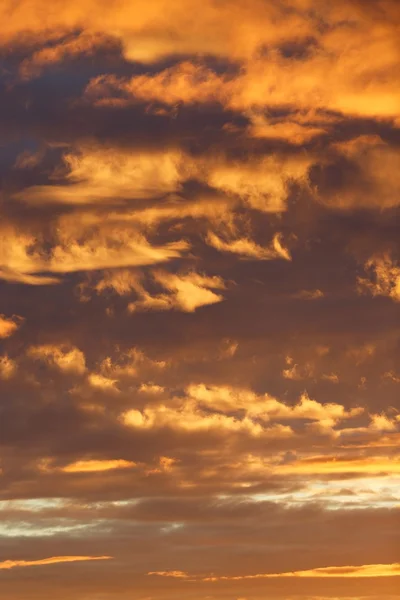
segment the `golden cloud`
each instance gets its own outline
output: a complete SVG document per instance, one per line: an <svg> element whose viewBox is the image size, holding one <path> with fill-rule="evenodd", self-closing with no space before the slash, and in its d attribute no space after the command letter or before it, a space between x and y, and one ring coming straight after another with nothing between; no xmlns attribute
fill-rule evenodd
<svg viewBox="0 0 400 600"><path fill-rule="evenodd" d="M400 301L400 267L391 258L387 253L381 256L375 256L368 260L365 266L366 271L370 274L369 278L358 277L358 289L360 293L369 293L373 296L385 296L397 302Z"/></svg>
<svg viewBox="0 0 400 600"><path fill-rule="evenodd" d="M239 0L230 5L216 5L210 0L206 0L196 23L189 17L187 0L178 0L172 7L163 0L156 0L150 4L142 0L137 2L116 0L99 4L95 0L71 1L66 5L58 1L50 10L45 0L37 0L33 3L23 0L16 8L10 0L5 0L0 15L5 24L3 35L4 41L11 40L23 32L30 31L39 38L47 37L49 32L63 32L83 29L89 33L106 31L121 41L126 58L135 61L152 62L171 54L215 54L220 56L242 58L251 57L258 48L264 44L279 43L293 37L305 37L312 33L312 24L305 18L293 11L289 13L277 5L266 4L258 0L253 0L249 3ZM82 52L87 51L84 45Z"/></svg>
<svg viewBox="0 0 400 600"><path fill-rule="evenodd" d="M10 359L8 355L2 355L0 358L0 379L7 380L14 376L17 370L17 364L15 360Z"/></svg>
<svg viewBox="0 0 400 600"><path fill-rule="evenodd" d="M109 560L113 557L110 556L56 556L43 559L33 560L7 560L0 562L0 569L8 570L17 567L40 566L45 566L54 564L65 563L79 562L86 561Z"/></svg>
<svg viewBox="0 0 400 600"><path fill-rule="evenodd" d="M0 338L7 338L13 335L19 328L23 320L22 318L17 316L7 317L3 314L0 314Z"/></svg>
<svg viewBox="0 0 400 600"><path fill-rule="evenodd" d="M55 231L58 241L49 252L45 247L45 242L40 236L4 229L0 244L0 279L34 285L46 285L60 283L60 278L43 274L46 273L66 274L71 272L99 270L120 267L148 265L167 261L180 256L189 246L184 240L169 243L164 246L152 246L142 234L127 226L116 226L111 223L104 222L96 228L88 224L79 226L79 222L75 222L75 227L67 220L61 220L59 229Z"/></svg>
<svg viewBox="0 0 400 600"><path fill-rule="evenodd" d="M376 564L356 566L339 566L318 568L301 571L297 571L277 573L260 573L252 575L212 576L203 577L189 574L182 571L156 571L146 573L149 575L182 579L189 579L192 581L200 581L213 582L230 580L234 581L243 580L293 577L294 578L354 578L387 577L400 576L400 563L394 563L392 564Z"/></svg>
<svg viewBox="0 0 400 600"><path fill-rule="evenodd" d="M281 236L278 234L275 235L269 247L263 247L257 244L253 240L246 238L242 238L226 241L225 241L212 232L208 232L207 239L208 244L220 251L237 254L245 258L261 260L271 260L278 259L291 260L291 256L289 250L284 247L281 242Z"/></svg>
<svg viewBox="0 0 400 600"><path fill-rule="evenodd" d="M66 152L63 157L66 173L64 185L57 185L35 186L26 188L17 194L17 198L29 203L41 204L45 203L80 204L120 202L129 199L146 199L159 196L177 191L184 176L185 163L183 155L177 151L155 152L140 152L124 151L114 147L107 147L96 145L84 145L76 147L73 152Z"/></svg>
<svg viewBox="0 0 400 600"><path fill-rule="evenodd" d="M65 466L61 470L66 473L83 473L100 472L119 469L129 469L137 466L134 462L121 459L115 460L80 460Z"/></svg>
<svg viewBox="0 0 400 600"><path fill-rule="evenodd" d="M218 303L224 300L223 296L212 291L225 289L225 284L221 278L217 276L208 276L192 272L185 274L174 274L159 270L152 273L154 280L168 292L156 295L152 295L139 283L135 283L135 290L139 296L138 300L129 304L128 309L130 312L152 310L162 311L169 310L179 310L185 312L193 312L200 307Z"/></svg>
<svg viewBox="0 0 400 600"><path fill-rule="evenodd" d="M187 387L187 398L173 398L168 405L164 402L150 402L141 410L134 408L123 413L120 418L126 426L146 430L158 429L166 427L184 431L199 431L212 430L221 434L225 431L239 432L257 437L262 436L273 438L291 438L299 433L293 429L295 422L299 425L306 423L306 428L303 433L316 433L330 436L334 439L339 437L340 432L333 429L341 421L356 417L365 412L363 408L354 408L347 411L341 404L320 404L303 393L297 405L289 406L268 395L258 396L250 390L218 386L206 386L201 383ZM284 424L288 420L292 426Z"/></svg>
<svg viewBox="0 0 400 600"><path fill-rule="evenodd" d="M68 345L42 345L38 346L32 346L27 351L27 355L31 358L42 361L51 367L56 368L63 372L68 372L80 374L84 373L86 370L86 366L85 357L82 351L75 347Z"/></svg>
<svg viewBox="0 0 400 600"><path fill-rule="evenodd" d="M88 382L93 388L97 388L105 391L118 392L118 388L116 386L118 380L108 378L101 374L97 373L90 373L88 376Z"/></svg>
<svg viewBox="0 0 400 600"><path fill-rule="evenodd" d="M294 60L291 56L287 57L277 48L272 48L265 54L258 52L249 59L243 57L239 73L231 76L217 74L211 69L201 64L185 61L155 74L135 76L129 79L120 79L113 75L97 77L89 83L84 96L95 104L116 106L143 101L174 105L178 103L196 104L217 101L226 107L249 113L253 124L250 128L250 135L257 137L271 137L288 139L293 136L295 145L324 133L326 129L313 125L312 118L308 124L289 120L284 123L257 118L257 109L267 106L290 106L303 111L303 115L319 109L363 117L397 118L400 100L399 86L394 84L397 64L399 56L395 30L388 22L386 27L361 22L357 24L334 24L331 30L320 34L316 42L301 60ZM305 38L294 36L300 42L306 42ZM234 58L234 52L230 52L230 58Z"/></svg>
<svg viewBox="0 0 400 600"><path fill-rule="evenodd" d="M103 33L97 32L82 32L77 35L69 36L65 39L57 40L57 32L54 32L54 45L44 47L38 50L34 51L32 55L22 61L19 68L20 77L24 80L31 79L41 74L43 70L49 67L63 63L65 60L86 57L92 58L99 51L103 51L107 50L114 51L118 48L118 42L114 39ZM49 37L49 32L46 32Z"/></svg>
<svg viewBox="0 0 400 600"><path fill-rule="evenodd" d="M349 460L337 457L330 458L325 456L319 456L315 457L305 458L291 464L279 466L281 474L305 474L314 475L329 474L333 475L350 473L372 475L377 475L381 474L388 475L396 475L400 473L400 460L387 457L372 457Z"/></svg>

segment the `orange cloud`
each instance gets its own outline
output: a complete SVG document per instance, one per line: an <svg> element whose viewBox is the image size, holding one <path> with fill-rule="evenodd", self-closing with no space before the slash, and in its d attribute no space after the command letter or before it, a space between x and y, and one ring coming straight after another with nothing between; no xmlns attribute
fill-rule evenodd
<svg viewBox="0 0 400 600"><path fill-rule="evenodd" d="M50 203L73 204L87 204L103 202L113 202L117 204L129 199L145 199L159 196L179 190L180 183L185 177L185 163L183 154L177 151L134 152L111 147L90 144L80 146L64 154L63 159L67 173L64 180L70 185L52 185L27 187L15 196L27 203L41 204Z"/></svg>
<svg viewBox="0 0 400 600"><path fill-rule="evenodd" d="M118 393L118 389L116 386L118 380L108 378L103 375L99 373L90 373L88 376L88 381L90 385L94 388L100 389L105 391L114 392Z"/></svg>
<svg viewBox="0 0 400 600"><path fill-rule="evenodd" d="M80 374L84 373L86 370L86 366L85 357L82 351L75 347L66 344L61 346L53 345L43 345L30 347L27 351L28 356L36 360L40 360L52 367L64 372L68 372Z"/></svg>
<svg viewBox="0 0 400 600"><path fill-rule="evenodd" d="M117 460L80 460L63 467L61 470L66 473L83 473L100 472L119 469L128 469L137 466L134 462L119 459Z"/></svg>
<svg viewBox="0 0 400 600"><path fill-rule="evenodd" d="M140 101L157 102L172 105L183 103L193 104L215 102L249 114L252 123L249 129L250 136L292 139L296 145L326 132L326 128L313 124L312 112L308 123L291 119L281 122L258 116L258 109L267 106L292 106L306 114L318 109L365 117L397 118L400 100L400 89L396 83L396 68L399 57L395 30L388 22L384 28L361 21L352 25L334 23L332 29L318 36L317 44L300 60L287 57L277 48L271 48L267 53L257 52L251 57L242 57L242 67L235 76L220 75L203 65L185 61L155 74L135 76L129 79L121 79L112 75L96 77L87 87L85 97L96 104L116 106ZM234 59L235 53L232 47L228 56ZM301 36L292 36L301 43ZM312 34L316 36L316 26Z"/></svg>
<svg viewBox="0 0 400 600"><path fill-rule="evenodd" d="M341 433L333 428L342 421L353 418L363 413L363 408L355 408L348 411L340 404L321 404L309 398L306 394L302 395L297 405L290 406L267 395L259 396L250 390L219 386L207 386L198 384L187 387L185 398L171 398L170 402L150 402L141 411L135 408L125 411L121 416L122 422L127 426L137 429L148 430L169 427L175 430L190 431L198 431L213 430L217 432L232 431L255 437L289 439L296 435L296 425L306 424L305 432L328 435L333 439L338 438ZM288 469L313 469L314 463L310 460L303 463L299 461L287 466ZM331 463L328 456L326 463L317 464L314 470L328 469ZM267 463L262 468L274 469L274 463ZM344 462L343 468L350 468ZM291 426L287 425L286 421L291 422ZM282 467L282 473L286 468Z"/></svg>
<svg viewBox="0 0 400 600"><path fill-rule="evenodd" d="M156 575L160 576L176 578L181 579L186 579L190 577L188 574L182 571L157 571L153 572L146 573L148 574L146 575Z"/></svg>
<svg viewBox="0 0 400 600"><path fill-rule="evenodd" d="M281 474L308 474L310 475L356 473L371 475L376 474L387 474L391 475L400 473L400 460L387 457L370 457L351 460L337 457L329 458L325 456L305 458L288 465L283 465L278 468Z"/></svg>
<svg viewBox="0 0 400 600"><path fill-rule="evenodd" d="M281 240L281 236L278 234L275 235L271 244L269 247L262 247L250 239L246 238L242 238L226 241L223 240L215 234L211 232L209 232L206 239L209 244L218 250L235 254L237 254L245 258L261 260L271 260L278 259L291 260L291 256L289 250L283 247Z"/></svg>
<svg viewBox="0 0 400 600"><path fill-rule="evenodd" d="M225 284L221 278L217 276L208 276L192 272L185 274L174 274L159 270L152 273L155 281L168 291L157 295L151 295L141 284L135 283L135 290L139 296L138 300L129 304L127 309L131 312L142 310L156 310L160 311L169 310L180 310L184 312L193 312L200 307L218 303L224 300L223 296L212 291L225 289Z"/></svg>
<svg viewBox="0 0 400 600"><path fill-rule="evenodd" d="M387 253L382 256L375 256L368 260L365 266L366 271L370 273L370 277L366 278L358 277L358 289L360 293L369 293L373 296L385 296L397 302L400 302L400 267L392 260Z"/></svg>
<svg viewBox="0 0 400 600"><path fill-rule="evenodd" d="M46 36L48 31L61 32L83 29L88 32L106 31L121 41L125 57L130 60L148 62L156 61L168 55L213 54L220 56L242 58L251 57L260 46L284 41L293 37L305 37L312 32L312 23L294 11L289 13L279 6L265 3L260 0L253 0L249 3L239 0L229 5L216 5L210 0L206 0L195 23L189 14L187 0L176 0L173 7L164 0L158 0L148 3L143 0L125 2L121 0L102 1L100 8L96 0L72 0L66 5L59 1L49 9L46 0L37 0L33 3L26 0L15 6L11 0L5 0L1 8L0 15L4 23L3 40L8 41L28 30L40 38Z"/></svg>
<svg viewBox="0 0 400 600"><path fill-rule="evenodd" d="M290 190L290 186L294 183L304 186L308 186L308 171L311 164L311 159L305 155L299 156L281 156L272 154L263 158L244 161L229 161L216 157L210 162L205 162L204 178L207 184L219 191L231 196L240 198L245 205L255 210L267 213L278 213L286 210L286 203Z"/></svg>
<svg viewBox="0 0 400 600"><path fill-rule="evenodd" d="M33 78L39 75L42 71L48 67L61 64L68 59L74 59L84 57L93 57L99 51L103 51L107 50L112 51L118 50L118 41L101 32L84 32L59 41L55 41L54 45L47 46L41 49L34 51L32 55L21 62L19 69L21 78L25 80Z"/></svg>
<svg viewBox="0 0 400 600"><path fill-rule="evenodd" d="M243 409L247 411L249 416L258 417L267 421L272 420L285 420L302 419L320 422L328 426L332 426L340 421L354 417L363 412L364 408L355 408L348 411L339 403L322 404L309 398L307 394L302 394L298 403L294 406L290 406L268 395L258 396L250 390L238 389L227 386L207 386L201 384L189 386L187 390L189 396L196 399L202 404L214 409L228 411Z"/></svg>
<svg viewBox="0 0 400 600"><path fill-rule="evenodd" d="M109 560L113 557L110 556L57 556L48 558L28 561L24 560L8 560L0 562L0 570L8 570L17 567L39 566L43 566L62 563L67 563L87 561Z"/></svg>
<svg viewBox="0 0 400 600"><path fill-rule="evenodd" d="M189 248L188 243L183 240L169 243L163 246L152 246L141 233L128 226L105 221L95 227L88 223L84 224L76 220L73 224L62 218L55 232L56 241L50 251L46 251L44 240L38 235L27 234L6 229L0 237L0 279L34 285L46 285L60 283L60 278L43 274L51 272L62 275L70 272L100 270L117 267L140 266L164 262L180 256Z"/></svg>
<svg viewBox="0 0 400 600"><path fill-rule="evenodd" d="M337 156L347 161L351 168L352 177L348 177L345 185L340 186L337 192L328 190L318 195L318 199L324 204L345 210L350 210L362 207L381 210L394 208L399 205L397 191L400 185L400 151L382 140L379 136L369 135L363 135L347 141L333 144L332 148L337 152ZM322 163L327 163L329 166L329 161L322 159Z"/></svg>
<svg viewBox="0 0 400 600"><path fill-rule="evenodd" d="M152 575L182 579L189 579L192 581L200 581L213 582L227 580L237 581L240 580L261 579L276 578L340 578L354 578L387 577L400 576L400 563L394 563L392 564L376 564L356 566L339 566L318 568L301 571L286 572L278 573L261 573L252 575L212 576L203 577L189 574L182 571L161 571L149 572L148 575Z"/></svg>
<svg viewBox="0 0 400 600"><path fill-rule="evenodd" d="M23 321L21 317L14 316L10 318L6 317L4 314L0 314L0 338L7 338L13 335L17 330L20 326Z"/></svg>
<svg viewBox="0 0 400 600"><path fill-rule="evenodd" d="M0 379L7 380L14 376L17 370L17 363L13 360L8 357L8 355L2 355L0 358Z"/></svg>
<svg viewBox="0 0 400 600"><path fill-rule="evenodd" d="M387 577L400 576L400 563L392 564L379 564L356 566L330 567L319 568L301 571L297 571L284 573L262 574L240 576L224 577L213 577L202 579L206 581L216 581L226 579L238 580L243 579L271 578L290 577L323 578L354 578Z"/></svg>
<svg viewBox="0 0 400 600"><path fill-rule="evenodd" d="M63 181L67 184L28 187L15 194L15 198L30 204L58 204L93 205L101 202L127 208L127 202L135 210L134 201L156 199L177 194L185 181L194 179L215 189L217 193L236 199L256 210L267 212L281 212L285 210L290 187L294 183L308 186L308 171L313 159L305 155L284 155L274 154L260 158L247 158L243 160L231 161L221 153L195 157L175 149L160 151L133 152L92 143L79 146L65 153L63 160L67 171ZM198 217L202 212L217 217L218 207L202 202L195 206L183 204L183 210L172 203L145 210L139 209L136 215L123 214L122 220L136 221L142 225L158 219L182 218L185 214ZM98 220L94 214L86 213L80 225L96 225ZM68 217L60 222L68 225Z"/></svg>

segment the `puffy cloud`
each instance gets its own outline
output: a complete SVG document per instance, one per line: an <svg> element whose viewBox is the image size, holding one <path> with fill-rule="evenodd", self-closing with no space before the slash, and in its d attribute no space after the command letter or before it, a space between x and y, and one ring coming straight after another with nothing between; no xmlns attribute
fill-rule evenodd
<svg viewBox="0 0 400 600"><path fill-rule="evenodd" d="M257 436L263 433L262 427L248 418L240 419L216 413L208 415L191 403L187 403L181 407L173 408L163 405L156 407L146 407L143 412L133 409L128 411L122 415L123 423L127 426L137 429L159 429L168 427L190 433L190 432L213 431L222 435L229 432L242 432ZM290 428L277 429L276 431L272 431L272 435L276 434L291 435Z"/></svg>
<svg viewBox="0 0 400 600"><path fill-rule="evenodd" d="M16 361L12 360L6 355L2 355L0 358L0 379L4 380L8 380L16 374L18 367Z"/></svg>
<svg viewBox="0 0 400 600"><path fill-rule="evenodd" d="M116 388L117 380L106 377L101 374L97 373L90 373L88 376L88 381L90 385L94 388L101 389L101 390L118 392L118 388Z"/></svg>
<svg viewBox="0 0 400 600"><path fill-rule="evenodd" d="M361 293L369 293L375 296L386 296L397 302L400 301L400 268L392 259L388 254L381 256L375 256L368 260L365 266L366 271L371 275L367 278L361 277L358 278L358 288Z"/></svg>
<svg viewBox="0 0 400 600"><path fill-rule="evenodd" d="M365 117L397 118L399 102L399 90L393 83L399 54L395 38L395 30L386 22L386 28L361 22L333 23L331 29L317 36L314 45L308 37L294 36L305 53L297 60L281 51L280 47L271 47L264 52L256 52L250 60L244 56L241 69L234 75L217 74L207 66L184 61L155 74L137 75L127 80L103 75L91 81L86 91L86 97L98 104L120 105L127 102L156 101L167 104L216 102L237 110L247 111L266 106L293 106L305 112L320 109ZM260 119L255 116L252 132L256 137L294 138L294 143L300 143L326 131L312 124L308 126L293 119L282 123Z"/></svg>
<svg viewBox="0 0 400 600"><path fill-rule="evenodd" d="M172 9L162 0L158 0L150 5L142 1L138 3L124 3L118 0L103 5L100 12L94 0L74 1L66 7L59 4L53 11L45 11L47 5L41 0L37 0L33 5L25 1L11 12L9 1L2 8L2 16L7 24L3 36L6 41L27 30L34 32L39 39L49 31L71 31L83 28L87 31L106 31L122 41L125 56L130 60L148 62L156 61L170 54L214 54L227 57L251 57L260 46L271 43L276 43L296 37L304 37L311 33L311 24L292 10L288 15L285 7L275 6L254 0L249 4L239 0L229 7L224 5L218 6L207 0L197 22L193 23L187 12L187 1L179 0Z"/></svg>
<svg viewBox="0 0 400 600"><path fill-rule="evenodd" d="M343 420L354 418L363 413L363 408L355 408L348 411L340 404L321 404L304 394L296 405L290 406L267 395L259 397L251 390L215 386L209 387L202 384L190 385L187 390L188 397L180 401L176 397L171 404L157 403L149 403L143 410L131 409L122 414L121 418L125 425L146 430L167 427L184 431L202 431L207 430L241 432L254 436L261 436L282 438L291 437L299 424L311 422L311 425L306 425L308 430L330 435L339 435L331 429ZM291 426L286 425L287 420Z"/></svg>
<svg viewBox="0 0 400 600"><path fill-rule="evenodd" d="M13 335L19 328L23 321L22 317L14 316L10 318L4 315L0 315L0 338L7 338Z"/></svg>
<svg viewBox="0 0 400 600"><path fill-rule="evenodd" d="M58 369L63 372L70 372L79 374L83 374L86 370L86 364L85 357L82 351L75 347L68 345L42 345L38 346L32 346L27 351L28 356L35 360L39 360L51 367Z"/></svg>
<svg viewBox="0 0 400 600"><path fill-rule="evenodd" d="M142 378L150 374L162 372L167 366L167 362L162 360L154 360L146 355L143 351L136 347L132 347L123 352L117 351L117 356L114 358L110 356L106 357L100 364L100 369L103 375L107 377L126 378Z"/></svg>

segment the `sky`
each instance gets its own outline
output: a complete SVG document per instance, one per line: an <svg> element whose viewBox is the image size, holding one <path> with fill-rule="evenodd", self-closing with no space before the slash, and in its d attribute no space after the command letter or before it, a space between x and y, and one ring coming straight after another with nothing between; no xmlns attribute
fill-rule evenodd
<svg viewBox="0 0 400 600"><path fill-rule="evenodd" d="M400 13L398 0L54 0L2 0L0 4L0 585L0 598L11 600L400 600Z"/></svg>

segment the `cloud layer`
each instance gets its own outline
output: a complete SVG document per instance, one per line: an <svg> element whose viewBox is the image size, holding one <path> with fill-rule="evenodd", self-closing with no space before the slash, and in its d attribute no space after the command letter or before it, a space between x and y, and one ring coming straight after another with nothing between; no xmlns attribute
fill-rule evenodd
<svg viewBox="0 0 400 600"><path fill-rule="evenodd" d="M202 1L201 7L186 1L4 0L1 4L0 69L0 434L0 595L10 600L173 600L183 597L188 600L399 600L400 368L400 318L399 187L400 159L399 12L396 0L349 1L291 0Z"/></svg>

